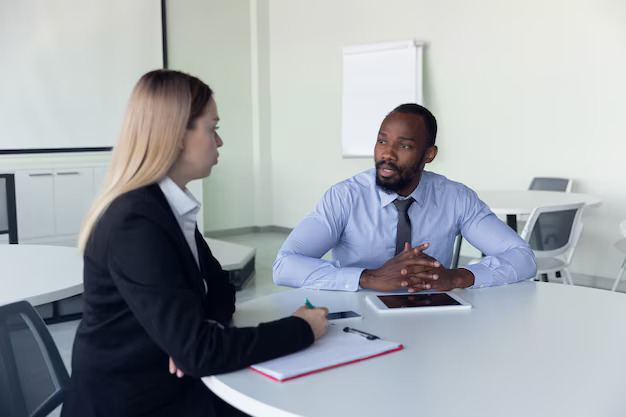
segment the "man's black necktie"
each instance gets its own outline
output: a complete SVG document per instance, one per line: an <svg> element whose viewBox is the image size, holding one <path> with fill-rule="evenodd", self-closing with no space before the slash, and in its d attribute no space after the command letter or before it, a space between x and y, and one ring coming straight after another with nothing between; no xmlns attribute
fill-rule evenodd
<svg viewBox="0 0 626 417"><path fill-rule="evenodd" d="M406 241L411 245L411 224L408 212L410 205L415 201L410 196L408 199L404 200L397 199L392 202L396 207L398 211L397 234L395 255L397 255L403 251Z"/></svg>

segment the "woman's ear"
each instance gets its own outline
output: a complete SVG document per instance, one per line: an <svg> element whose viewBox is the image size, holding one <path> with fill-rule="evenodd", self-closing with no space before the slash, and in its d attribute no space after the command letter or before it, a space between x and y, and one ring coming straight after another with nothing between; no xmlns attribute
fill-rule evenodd
<svg viewBox="0 0 626 417"><path fill-rule="evenodd" d="M184 150L187 141L189 136L190 132L189 130L186 130L182 140L180 142L178 146L178 147L180 151Z"/></svg>

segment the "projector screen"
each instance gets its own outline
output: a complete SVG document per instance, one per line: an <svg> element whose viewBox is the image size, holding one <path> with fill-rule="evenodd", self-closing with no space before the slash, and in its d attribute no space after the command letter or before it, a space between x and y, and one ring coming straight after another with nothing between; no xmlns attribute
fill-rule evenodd
<svg viewBox="0 0 626 417"><path fill-rule="evenodd" d="M71 150L87 150L93 148L108 148L115 144L124 110L133 86L142 74L150 70L163 67L161 0L0 0L0 153Z"/></svg>

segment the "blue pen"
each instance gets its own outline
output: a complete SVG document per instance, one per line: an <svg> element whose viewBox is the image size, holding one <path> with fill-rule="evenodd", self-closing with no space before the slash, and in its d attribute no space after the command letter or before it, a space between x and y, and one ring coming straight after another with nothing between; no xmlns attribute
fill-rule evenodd
<svg viewBox="0 0 626 417"><path fill-rule="evenodd" d="M315 308L308 299L307 297L305 300L305 304L308 308L312 309Z"/></svg>

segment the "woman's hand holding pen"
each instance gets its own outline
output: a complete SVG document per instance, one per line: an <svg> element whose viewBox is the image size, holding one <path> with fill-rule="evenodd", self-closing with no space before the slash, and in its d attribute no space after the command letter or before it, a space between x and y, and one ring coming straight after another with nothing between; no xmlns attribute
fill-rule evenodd
<svg viewBox="0 0 626 417"><path fill-rule="evenodd" d="M293 316L298 317L306 321L310 326L314 334L315 340L319 339L326 331L326 327L328 323L327 315L329 310L326 308L312 308L305 306L301 306L297 311L292 314Z"/></svg>
<svg viewBox="0 0 626 417"><path fill-rule="evenodd" d="M327 316L328 312L328 308L315 308L309 303L312 307L304 306L301 307L295 312L292 315L300 318L306 321L313 331L315 340L319 339L326 331L326 329L328 322ZM179 378L183 378L184 374L182 370L178 369L171 356L169 359L169 373L175 375Z"/></svg>

